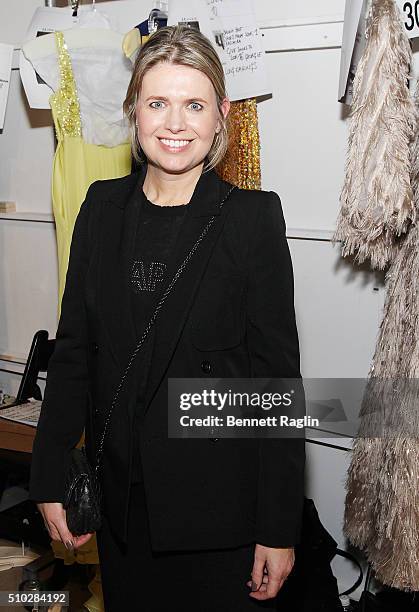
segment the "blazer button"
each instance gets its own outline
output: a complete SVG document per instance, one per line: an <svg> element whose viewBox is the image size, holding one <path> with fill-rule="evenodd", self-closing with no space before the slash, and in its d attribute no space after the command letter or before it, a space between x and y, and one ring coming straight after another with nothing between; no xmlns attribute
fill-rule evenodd
<svg viewBox="0 0 419 612"><path fill-rule="evenodd" d="M92 349L94 352L98 352L99 348L98 344L96 343L92 343Z"/></svg>
<svg viewBox="0 0 419 612"><path fill-rule="evenodd" d="M218 438L210 438L210 441L214 443L218 441L220 439Z"/></svg>
<svg viewBox="0 0 419 612"><path fill-rule="evenodd" d="M211 364L209 361L205 360L201 362L201 368L203 372L208 373L211 371Z"/></svg>

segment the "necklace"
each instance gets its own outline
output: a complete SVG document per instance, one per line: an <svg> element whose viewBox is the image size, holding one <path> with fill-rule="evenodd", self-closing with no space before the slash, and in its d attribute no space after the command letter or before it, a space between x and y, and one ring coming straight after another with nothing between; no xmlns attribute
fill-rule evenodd
<svg viewBox="0 0 419 612"><path fill-rule="evenodd" d="M161 205L163 204L157 204L153 202L151 202L147 197L147 200L151 205L156 206L163 208L167 208L169 207L173 208L179 207L186 206L190 203L182 204L167 204Z"/></svg>
<svg viewBox="0 0 419 612"><path fill-rule="evenodd" d="M188 204L167 204L163 205L152 203L153 205L163 207L178 207L185 206Z"/></svg>
<svg viewBox="0 0 419 612"><path fill-rule="evenodd" d="M151 205L161 207L176 207L185 206L189 204L190 203L182 204L167 204L161 205L163 204L157 204L148 199L147 195L146 195L143 190L143 193L146 199Z"/></svg>

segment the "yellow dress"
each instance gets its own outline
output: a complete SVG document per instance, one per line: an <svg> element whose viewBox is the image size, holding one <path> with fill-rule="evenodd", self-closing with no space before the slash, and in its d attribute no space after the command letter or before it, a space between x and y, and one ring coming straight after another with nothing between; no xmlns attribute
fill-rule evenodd
<svg viewBox="0 0 419 612"><path fill-rule="evenodd" d="M56 230L59 278L58 314L60 313L62 296L64 291L71 241L75 220L90 184L96 180L121 177L131 173L131 160L130 145L126 143L112 147L86 143L83 139L77 89L63 32L55 32L60 76L60 87L50 96L50 101L57 139L57 146L53 162L52 185L52 199Z"/></svg>

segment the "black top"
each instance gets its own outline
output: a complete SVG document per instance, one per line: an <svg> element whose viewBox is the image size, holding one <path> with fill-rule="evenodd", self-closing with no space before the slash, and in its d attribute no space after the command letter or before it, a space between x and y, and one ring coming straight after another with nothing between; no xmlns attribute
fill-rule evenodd
<svg viewBox="0 0 419 612"><path fill-rule="evenodd" d="M162 206L154 204L145 198L137 230L136 244L129 277L132 290L133 310L138 342L152 314L156 303L156 298L160 291L171 279L166 279L166 272L181 225L187 205ZM152 352L154 335L150 333L141 350L140 369L137 374L140 378L138 385L137 408L136 418L139 417L146 387L148 369ZM137 420L134 429L134 444L132 481L138 482L143 480L142 475L139 445L138 441L139 425Z"/></svg>

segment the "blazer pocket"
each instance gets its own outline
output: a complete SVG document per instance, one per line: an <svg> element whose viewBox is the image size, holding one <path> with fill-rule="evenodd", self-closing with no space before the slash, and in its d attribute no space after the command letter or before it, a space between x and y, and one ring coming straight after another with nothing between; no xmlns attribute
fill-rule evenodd
<svg viewBox="0 0 419 612"><path fill-rule="evenodd" d="M240 344L243 333L243 306L244 276L239 274L234 275L214 276L204 278L194 305L191 335L192 344L201 351L210 351L228 349Z"/></svg>

